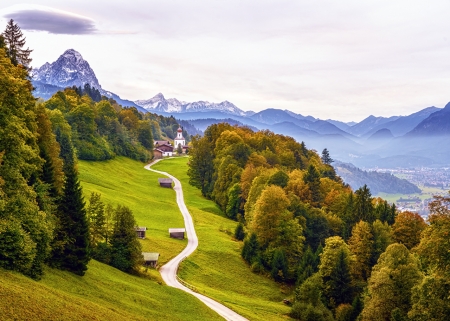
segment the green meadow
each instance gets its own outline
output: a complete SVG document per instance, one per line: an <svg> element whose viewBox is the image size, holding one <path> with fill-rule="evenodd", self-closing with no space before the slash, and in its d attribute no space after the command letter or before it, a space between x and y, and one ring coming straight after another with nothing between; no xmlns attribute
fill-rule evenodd
<svg viewBox="0 0 450 321"><path fill-rule="evenodd" d="M188 241L169 238L168 229L174 227L184 227L184 222L174 198L173 190L159 187L158 178L163 176L144 169L144 164L124 157L118 157L113 160L98 162L79 161L79 177L87 204L92 192L101 193L103 201L114 206L119 204L127 206L132 210L138 225L147 227L146 239L142 241L143 252L160 252L159 265L163 265L184 249Z"/></svg>
<svg viewBox="0 0 450 321"><path fill-rule="evenodd" d="M184 280L197 288L199 292L213 298L251 320L285 320L290 318L286 315L291 310L281 300L291 296L291 289L282 287L265 276L253 273L240 255L242 243L234 240L233 235L237 223L225 217L215 203L202 197L200 191L188 184L187 168L188 158L170 158L156 164L152 168L168 172L176 177L181 181L186 204L193 218L199 241L199 247L191 256L184 260L179 270L179 276Z"/></svg>
<svg viewBox="0 0 450 321"><path fill-rule="evenodd" d="M106 320L110 321L137 320L180 320L221 320L223 319L194 297L181 291L162 285L162 282L129 275L96 261L91 261L85 276L81 277L68 272L51 269L46 269L43 279L37 282L17 273L0 269L0 320L4 321L15 320Z"/></svg>

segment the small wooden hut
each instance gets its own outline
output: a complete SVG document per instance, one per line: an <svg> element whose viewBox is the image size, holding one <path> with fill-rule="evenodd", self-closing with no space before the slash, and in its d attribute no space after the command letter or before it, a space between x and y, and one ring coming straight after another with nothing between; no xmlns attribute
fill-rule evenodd
<svg viewBox="0 0 450 321"><path fill-rule="evenodd" d="M158 181L161 187L169 188L173 188L172 187L173 180L169 178L159 178Z"/></svg>
<svg viewBox="0 0 450 321"><path fill-rule="evenodd" d="M146 266L150 266L154 268L156 268L156 267L158 263L158 259L160 254L155 252L142 252L142 253L144 260L144 265Z"/></svg>
<svg viewBox="0 0 450 321"><path fill-rule="evenodd" d="M184 239L185 235L185 228L170 228L169 231L169 235L171 238L182 239L180 240Z"/></svg>
<svg viewBox="0 0 450 321"><path fill-rule="evenodd" d="M148 228L144 227L135 227L135 230L138 238L143 239L145 239L146 235L146 229Z"/></svg>

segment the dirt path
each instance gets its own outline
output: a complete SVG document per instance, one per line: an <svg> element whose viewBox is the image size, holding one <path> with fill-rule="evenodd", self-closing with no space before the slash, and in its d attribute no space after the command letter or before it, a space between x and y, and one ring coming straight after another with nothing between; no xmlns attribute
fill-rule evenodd
<svg viewBox="0 0 450 321"><path fill-rule="evenodd" d="M183 251L170 261L160 268L160 274L167 285L180 289L195 296L220 315L227 320L240 321L248 320L230 309L208 297L193 291L179 282L177 278L177 272L179 264L188 256L194 252L198 245L198 239L195 230L192 218L184 202L182 187L180 181L176 178L168 173L155 170L150 167L160 160L158 160L146 166L145 169L170 177L175 183L174 189L176 193L176 198L178 206L183 216L188 240L188 244Z"/></svg>

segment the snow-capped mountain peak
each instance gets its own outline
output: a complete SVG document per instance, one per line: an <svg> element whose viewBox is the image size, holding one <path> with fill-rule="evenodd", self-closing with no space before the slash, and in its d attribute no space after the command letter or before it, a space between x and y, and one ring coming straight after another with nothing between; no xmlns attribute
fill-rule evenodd
<svg viewBox="0 0 450 321"><path fill-rule="evenodd" d="M89 83L91 87L97 88L103 94L107 93L102 89L94 72L87 61L85 61L80 53L73 49L68 49L54 62L50 64L48 62L39 68L32 70L31 75L32 79L43 83L61 87L69 87L73 86L82 87L87 83Z"/></svg>
<svg viewBox="0 0 450 321"><path fill-rule="evenodd" d="M243 111L227 100L220 103L213 103L206 101L188 102L180 101L174 98L166 99L162 93L159 93L152 98L147 100L139 100L135 101L136 104L142 107L151 112L183 113L188 112L197 112L216 111L243 116L247 115L247 113Z"/></svg>

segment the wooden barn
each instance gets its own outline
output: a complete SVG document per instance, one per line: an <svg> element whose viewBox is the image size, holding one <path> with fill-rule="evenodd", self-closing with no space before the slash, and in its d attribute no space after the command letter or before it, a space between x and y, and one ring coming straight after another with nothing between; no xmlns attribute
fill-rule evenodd
<svg viewBox="0 0 450 321"><path fill-rule="evenodd" d="M169 178L159 178L158 181L161 187L172 188L172 186L173 180Z"/></svg>
<svg viewBox="0 0 450 321"><path fill-rule="evenodd" d="M158 259L160 254L155 252L142 252L142 253L144 260L144 265L146 266L154 267L155 269L158 263Z"/></svg>
<svg viewBox="0 0 450 321"><path fill-rule="evenodd" d="M181 239L181 240L185 238L185 228L170 228L169 230L169 234L171 238Z"/></svg>
<svg viewBox="0 0 450 321"><path fill-rule="evenodd" d="M145 239L146 235L146 229L148 228L144 227L135 227L135 230L138 238L143 239Z"/></svg>

